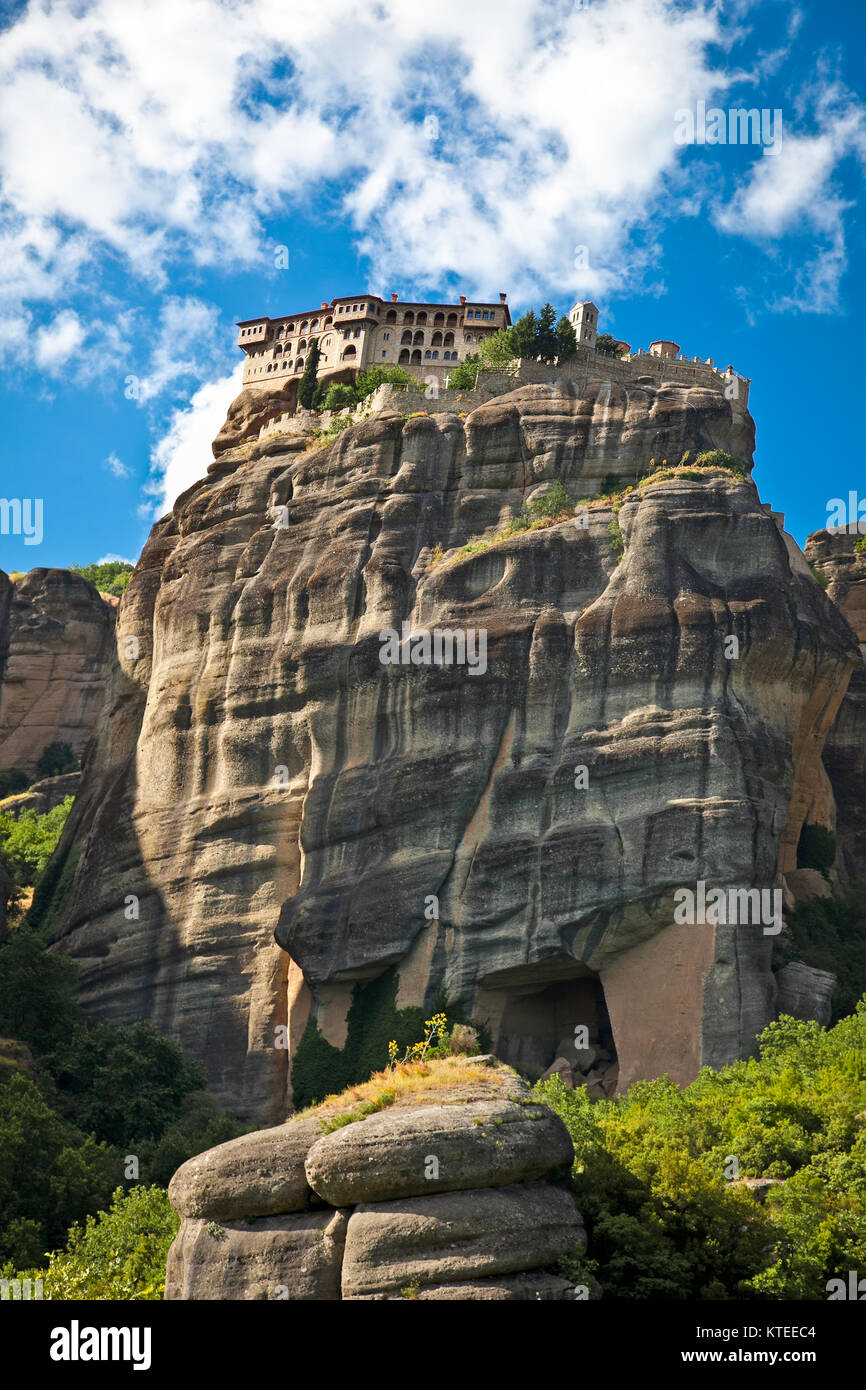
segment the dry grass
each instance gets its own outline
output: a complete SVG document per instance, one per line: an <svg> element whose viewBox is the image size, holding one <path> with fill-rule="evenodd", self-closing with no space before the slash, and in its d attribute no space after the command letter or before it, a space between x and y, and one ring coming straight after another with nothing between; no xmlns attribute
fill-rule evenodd
<svg viewBox="0 0 866 1390"><path fill-rule="evenodd" d="M492 1099L500 1090L503 1094L513 1085L516 1075L511 1068L502 1065L492 1066L461 1063L457 1058L441 1058L422 1062L396 1064L392 1071L385 1069L376 1073L366 1082L351 1086L338 1095L328 1095L323 1101L300 1112L291 1118L318 1117L329 1130L355 1121L386 1107L411 1107L429 1104L457 1103L466 1098L463 1093L481 1090Z"/></svg>

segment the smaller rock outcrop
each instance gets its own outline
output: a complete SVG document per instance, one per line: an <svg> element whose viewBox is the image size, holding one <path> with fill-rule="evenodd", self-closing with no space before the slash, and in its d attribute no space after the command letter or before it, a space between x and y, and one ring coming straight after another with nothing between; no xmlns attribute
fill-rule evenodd
<svg viewBox="0 0 866 1390"><path fill-rule="evenodd" d="M789 1015L800 1020L816 1020L823 1028L830 1024L832 1012L832 997L837 978L833 973L809 966L800 961L792 961L777 972L776 981L778 990L777 1009L779 1015Z"/></svg>
<svg viewBox="0 0 866 1390"><path fill-rule="evenodd" d="M510 1068L489 1064L490 1059L460 1057L398 1070L394 1082L370 1082L279 1126L245 1135L189 1160L174 1174L168 1194L183 1223L168 1256L165 1297L170 1300L277 1299L304 1301L372 1299L560 1300L574 1296L573 1287L553 1269L560 1257L581 1252L585 1245L583 1226L567 1181L574 1148L563 1123L550 1109L533 1101L528 1088Z"/></svg>

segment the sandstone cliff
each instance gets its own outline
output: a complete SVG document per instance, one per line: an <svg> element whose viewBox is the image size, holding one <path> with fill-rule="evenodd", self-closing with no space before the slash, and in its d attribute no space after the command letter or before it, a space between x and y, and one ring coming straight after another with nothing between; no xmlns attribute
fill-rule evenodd
<svg viewBox="0 0 866 1390"><path fill-rule="evenodd" d="M486 549L461 550L474 535L508 522L540 485L558 480L577 501L609 474L629 482L656 463L713 446L751 458L754 426L743 411L708 389L534 384L461 414L378 415L326 445L280 436L255 442L268 402L235 402L211 469L155 527L120 606L117 645L96 751L53 867L58 947L81 961L85 1004L110 1019L149 1018L203 1060L223 1102L256 1120L281 1119L292 1093L291 1058L312 1017L324 1041L343 1048L355 987L394 968L400 1009L447 997L490 1025L495 1051L508 1062L546 1068L583 1024L594 1047L618 1058L620 1085L666 1070L679 1081L745 1053L776 1007L770 936L759 926L676 926L672 894L685 884L774 888L795 862L797 840L821 774L821 749L858 656L856 638L746 476L686 473L628 493L621 508L595 507L584 530L569 519L516 534ZM486 666L382 665L380 631L403 624L486 632Z"/></svg>
<svg viewBox="0 0 866 1390"><path fill-rule="evenodd" d="M69 570L37 568L13 581L0 570L0 770L15 766L32 773L45 746L53 742L68 743L77 757L81 755L94 728L102 702L106 668L113 641L115 609L86 581Z"/></svg>

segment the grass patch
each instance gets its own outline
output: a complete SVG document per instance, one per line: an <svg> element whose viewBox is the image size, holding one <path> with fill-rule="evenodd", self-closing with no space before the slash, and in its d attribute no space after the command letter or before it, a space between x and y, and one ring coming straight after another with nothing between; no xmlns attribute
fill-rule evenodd
<svg viewBox="0 0 866 1390"><path fill-rule="evenodd" d="M329 1095L321 1102L297 1113L293 1118L319 1117L325 1134L355 1122L386 1108L440 1103L443 1092L455 1091L459 1101L459 1091L473 1088L481 1081L491 1088L504 1090L516 1074L511 1068L468 1064L456 1058L432 1058L424 1062L397 1063L391 1071L387 1067L371 1076L368 1081L348 1087L339 1094Z"/></svg>

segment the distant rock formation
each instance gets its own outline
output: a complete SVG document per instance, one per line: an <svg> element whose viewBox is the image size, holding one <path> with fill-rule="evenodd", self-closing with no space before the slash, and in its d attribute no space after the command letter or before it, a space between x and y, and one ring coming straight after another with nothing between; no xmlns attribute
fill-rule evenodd
<svg viewBox="0 0 866 1390"><path fill-rule="evenodd" d="M582 1222L567 1183L574 1150L564 1123L549 1109L533 1102L528 1088L504 1068L489 1069L466 1057L458 1068L467 1080L455 1088L456 1065L431 1064L429 1084L375 1114L328 1131L327 1121L335 1112L352 1113L346 1099L274 1128L245 1135L188 1160L173 1177L168 1195L183 1221L167 1258L166 1300L437 1300L496 1301L573 1299L576 1289L552 1267L561 1256L579 1256L587 1244Z"/></svg>
<svg viewBox="0 0 866 1390"><path fill-rule="evenodd" d="M717 392L698 387L595 382L527 385L468 413L378 414L330 442L256 435L273 402L263 392L234 404L207 478L189 489L153 530L120 606L116 652L95 753L53 865L59 888L50 909L59 948L80 960L84 1003L102 1018L149 1019L203 1061L223 1103L257 1122L282 1119L292 1098L292 1065L301 1038L343 1049L355 991L392 967L398 976L397 1008L428 1008L443 997L489 1025L497 1055L541 1074L582 1026L606 1065L597 1085L668 1073L680 1082L747 1053L777 1007L769 935L758 925L687 926L674 921L674 892L697 884L775 890L795 863L799 832L823 778L820 752L859 655L855 636L747 476L684 473L588 511L585 528L570 518L464 549L473 536L508 522L541 485L559 481L575 502L608 477L629 483L658 464L714 447L752 458L752 421ZM382 631L402 632L444 629L485 634L485 669L422 664L382 664Z"/></svg>
<svg viewBox="0 0 866 1390"><path fill-rule="evenodd" d="M81 755L94 729L102 703L108 659L113 647L115 608L86 581L70 570L37 568L14 580L0 570L0 770L17 766L33 774L43 749L52 742L68 743L76 757Z"/></svg>

